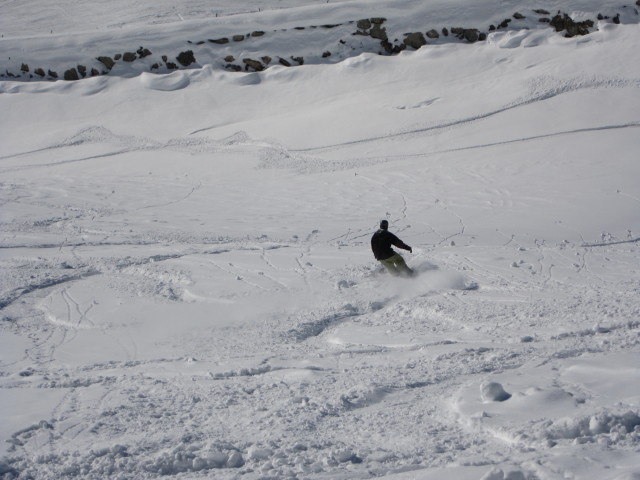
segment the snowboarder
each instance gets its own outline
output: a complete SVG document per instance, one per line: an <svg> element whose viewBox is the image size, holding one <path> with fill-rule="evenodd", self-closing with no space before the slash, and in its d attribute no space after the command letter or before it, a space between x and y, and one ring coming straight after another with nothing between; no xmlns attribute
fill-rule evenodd
<svg viewBox="0 0 640 480"><path fill-rule="evenodd" d="M391 248L392 245L398 248L406 250L412 253L412 248L404 243L395 235L388 231L388 220L382 220L380 224L380 229L374 233L371 239L371 247L375 257L392 275L397 276L403 274L410 276L414 276L414 271L407 266L402 256L401 256Z"/></svg>

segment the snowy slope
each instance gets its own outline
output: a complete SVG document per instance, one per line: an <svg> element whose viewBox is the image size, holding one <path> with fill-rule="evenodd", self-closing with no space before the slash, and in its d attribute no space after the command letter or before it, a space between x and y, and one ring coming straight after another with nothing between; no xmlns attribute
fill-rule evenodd
<svg viewBox="0 0 640 480"><path fill-rule="evenodd" d="M42 81L26 76L0 81L0 200L0 379L2 478L230 478L526 479L636 479L640 473L640 168L638 161L640 114L639 28L634 5L587 2L541 2L533 7L570 13L576 20L605 15L589 35L570 38L530 19L532 6L523 2L377 2L216 2L127 3L57 3L58 11L36 0L3 5L1 50L32 65L54 56L64 65L97 55L94 44L112 53L143 45L154 51L181 52L186 40L259 30L282 33L263 36L252 55L309 55L351 29L295 30L296 25L324 25L384 15L389 32L461 26L477 28L521 11L528 18L472 44L443 39L393 56L378 55L367 46L297 67L274 65L262 72L234 73L212 60L159 76L133 66L76 82ZM370 252L369 239L382 217L414 251L402 255L420 273L415 279L393 278L381 271Z"/></svg>

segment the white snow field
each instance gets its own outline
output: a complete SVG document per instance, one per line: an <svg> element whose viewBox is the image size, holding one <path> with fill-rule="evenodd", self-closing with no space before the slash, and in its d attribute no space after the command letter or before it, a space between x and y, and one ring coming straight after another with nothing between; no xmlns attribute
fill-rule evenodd
<svg viewBox="0 0 640 480"><path fill-rule="evenodd" d="M0 4L0 112L0 477L4 479L203 479L636 480L640 479L640 9L635 3L580 1L417 1L68 1L19 0ZM150 73L147 58L80 81L47 80L33 75L34 68L59 69L140 46L177 55L191 41L259 30L268 32L253 44L193 47L197 61L188 68ZM299 30L294 28L385 16L388 32L404 33L445 27L486 28L518 12L526 17L474 44L443 37L393 56L377 54L372 37L351 35L355 26ZM417 278L392 278L373 258L368 241L382 219L389 219L390 229L414 249L401 254L418 273ZM568 38L538 20L532 9L562 10L575 19L597 19L587 35ZM308 56L304 66L285 67L275 62L263 71L230 72L216 57Z"/></svg>

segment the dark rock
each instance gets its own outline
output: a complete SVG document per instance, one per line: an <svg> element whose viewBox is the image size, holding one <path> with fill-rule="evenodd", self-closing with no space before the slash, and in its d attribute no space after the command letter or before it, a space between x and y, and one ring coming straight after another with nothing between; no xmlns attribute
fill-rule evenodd
<svg viewBox="0 0 640 480"><path fill-rule="evenodd" d="M149 49L141 47L135 52L138 54L139 58L144 58L153 54L152 53Z"/></svg>
<svg viewBox="0 0 640 480"><path fill-rule="evenodd" d="M78 73L75 68L73 68L64 72L64 80L70 81L79 80L79 76Z"/></svg>
<svg viewBox="0 0 640 480"><path fill-rule="evenodd" d="M541 15L550 15L550 12L547 11L543 9L537 9L532 11L534 11L534 13Z"/></svg>
<svg viewBox="0 0 640 480"><path fill-rule="evenodd" d="M136 60L136 54L132 52L125 52L123 55L123 61L128 62L132 62Z"/></svg>
<svg viewBox="0 0 640 480"><path fill-rule="evenodd" d="M207 42L203 41L199 41L195 44L199 46L204 44Z"/></svg>
<svg viewBox="0 0 640 480"><path fill-rule="evenodd" d="M322 58L327 58L331 56L332 55L331 52L327 51L325 51L324 53L323 51Z"/></svg>
<svg viewBox="0 0 640 480"><path fill-rule="evenodd" d="M293 66L291 64L291 63L286 60L282 58L279 58L279 63L284 66L289 67Z"/></svg>
<svg viewBox="0 0 640 480"><path fill-rule="evenodd" d="M100 70L99 72L96 68L92 67L91 71L91 75L92 77L99 76L101 75Z"/></svg>
<svg viewBox="0 0 640 480"><path fill-rule="evenodd" d="M45 71L41 68L36 68L34 71L35 74L41 77L44 77L46 75Z"/></svg>
<svg viewBox="0 0 640 480"><path fill-rule="evenodd" d="M397 54L405 50L407 47L404 43L399 45L395 45L391 44L388 40L385 40L381 42L381 46L385 49L386 53L391 54Z"/></svg>
<svg viewBox="0 0 640 480"><path fill-rule="evenodd" d="M189 50L188 51L182 52L176 57L177 61L183 66L186 67L196 62L193 51Z"/></svg>
<svg viewBox="0 0 640 480"><path fill-rule="evenodd" d="M265 65L269 65L272 61L272 58L269 56L263 56L262 58L261 56L261 60Z"/></svg>
<svg viewBox="0 0 640 480"><path fill-rule="evenodd" d="M234 42L239 42L244 40L245 38L245 36L243 35L234 35L232 38Z"/></svg>
<svg viewBox="0 0 640 480"><path fill-rule="evenodd" d="M439 33L434 29L432 29L427 32L426 33L427 37L431 39L435 39L439 38Z"/></svg>
<svg viewBox="0 0 640 480"><path fill-rule="evenodd" d="M324 24L326 25L321 25L321 27L327 29L332 29L340 26L343 24Z"/></svg>
<svg viewBox="0 0 640 480"><path fill-rule="evenodd" d="M166 62L166 65L167 69L171 70L175 70L179 68L178 67L175 63L171 62Z"/></svg>
<svg viewBox="0 0 640 480"><path fill-rule="evenodd" d="M387 38L386 28L382 27L381 28L381 24L374 23L374 25L371 30L370 34L372 38L384 41L389 39Z"/></svg>
<svg viewBox="0 0 640 480"><path fill-rule="evenodd" d="M228 64L224 67L232 71L238 72L242 71L242 67L238 65L232 64Z"/></svg>
<svg viewBox="0 0 640 480"><path fill-rule="evenodd" d="M478 30L474 29L466 29L464 32L464 38L468 41L472 43L473 43L479 40L479 34Z"/></svg>
<svg viewBox="0 0 640 480"><path fill-rule="evenodd" d="M153 63L155 64L151 65L150 69L152 70L156 70L160 68L160 65L157 63Z"/></svg>
<svg viewBox="0 0 640 480"><path fill-rule="evenodd" d="M449 34L449 32L447 28L443 28L442 31L443 34L446 38Z"/></svg>
<svg viewBox="0 0 640 480"><path fill-rule="evenodd" d="M548 18L544 17L539 19L539 22L546 23L550 23L551 20Z"/></svg>
<svg viewBox="0 0 640 480"><path fill-rule="evenodd" d="M370 19L371 23L375 25L380 25L384 23L388 19L381 17L375 17Z"/></svg>
<svg viewBox="0 0 640 480"><path fill-rule="evenodd" d="M215 44L225 44L229 43L229 39L225 37L217 39L209 39L208 41Z"/></svg>
<svg viewBox="0 0 640 480"><path fill-rule="evenodd" d="M21 66L21 71L26 73L30 71L29 67L28 65L23 63Z"/></svg>
<svg viewBox="0 0 640 480"><path fill-rule="evenodd" d="M496 29L495 24L494 26L493 24L489 26L489 31L495 31Z"/></svg>
<svg viewBox="0 0 640 480"><path fill-rule="evenodd" d="M292 55L291 59L296 62L300 65L303 65L304 63L304 58L302 57L293 57Z"/></svg>
<svg viewBox="0 0 640 480"><path fill-rule="evenodd" d="M224 58L224 60L225 62L230 63L235 61L235 57L231 55L229 55Z"/></svg>
<svg viewBox="0 0 640 480"><path fill-rule="evenodd" d="M81 65L77 65L77 70L82 77L84 78L86 77L87 69L85 66Z"/></svg>
<svg viewBox="0 0 640 480"><path fill-rule="evenodd" d="M573 25L573 20L568 17L568 15L564 14L564 17L559 14L555 16L554 16L551 21L551 26L555 27L556 32L559 32L566 29L568 21L570 21Z"/></svg>
<svg viewBox="0 0 640 480"><path fill-rule="evenodd" d="M372 22L368 19L360 19L362 20L358 20L356 24L357 28L364 31L369 30L372 26Z"/></svg>
<svg viewBox="0 0 640 480"><path fill-rule="evenodd" d="M115 64L114 60L109 57L104 56L102 57L98 57L97 60L103 64L107 69L107 70L111 70L115 65Z"/></svg>
<svg viewBox="0 0 640 480"><path fill-rule="evenodd" d="M551 19L550 24L555 28L556 32L560 32L566 30L565 36L569 38L578 35L586 35L590 33L588 29L594 26L594 22L591 20L587 20L580 22L575 22L566 13L562 15L558 14Z"/></svg>
<svg viewBox="0 0 640 480"><path fill-rule="evenodd" d="M393 45L387 40L383 40L382 42L381 40L381 45L387 54L392 54L393 52Z"/></svg>
<svg viewBox="0 0 640 480"><path fill-rule="evenodd" d="M478 41L486 41L487 37L487 34L483 32L480 32L478 36Z"/></svg>
<svg viewBox="0 0 640 480"><path fill-rule="evenodd" d="M49 77L56 79L58 78L58 76L57 72L49 70L48 71L47 73Z"/></svg>
<svg viewBox="0 0 640 480"><path fill-rule="evenodd" d="M620 14L618 13L612 20L614 24L620 24Z"/></svg>
<svg viewBox="0 0 640 480"><path fill-rule="evenodd" d="M305 27L294 27L294 29L299 30L305 30Z"/></svg>
<svg viewBox="0 0 640 480"><path fill-rule="evenodd" d="M162 61L166 63L168 61L168 57L166 55L162 55Z"/></svg>
<svg viewBox="0 0 640 480"><path fill-rule="evenodd" d="M122 59L122 54L117 53L119 54L114 55L114 60L116 61L120 61L118 60Z"/></svg>
<svg viewBox="0 0 640 480"><path fill-rule="evenodd" d="M457 27L451 29L451 33L455 35L462 40L466 40L471 43L474 43L480 40L480 32L476 29L466 29ZM484 37L486 40L486 33Z"/></svg>
<svg viewBox="0 0 640 480"><path fill-rule="evenodd" d="M264 31L254 31L251 33L251 37L260 37L266 34L265 33Z"/></svg>
<svg viewBox="0 0 640 480"><path fill-rule="evenodd" d="M511 19L505 19L499 24L498 28L507 28L509 25L511 21Z"/></svg>
<svg viewBox="0 0 640 480"><path fill-rule="evenodd" d="M513 15L514 19L519 20L525 19L526 17L518 12L517 12Z"/></svg>
<svg viewBox="0 0 640 480"><path fill-rule="evenodd" d="M251 70L256 71L262 71L264 70L264 66L261 62L251 59L246 58L242 60L245 65L245 70L247 71Z"/></svg>
<svg viewBox="0 0 640 480"><path fill-rule="evenodd" d="M406 46L411 47L418 50L421 46L428 44L425 38L421 32L407 33L403 42Z"/></svg>

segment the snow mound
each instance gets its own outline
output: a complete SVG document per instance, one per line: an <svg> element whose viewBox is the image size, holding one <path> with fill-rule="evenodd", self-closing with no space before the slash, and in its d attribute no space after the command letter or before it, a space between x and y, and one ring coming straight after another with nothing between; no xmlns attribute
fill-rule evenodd
<svg viewBox="0 0 640 480"><path fill-rule="evenodd" d="M507 393L504 388L500 383L496 382L488 382L482 384L480 388L481 392L481 396L484 402L502 402L507 400L511 398L511 394Z"/></svg>

